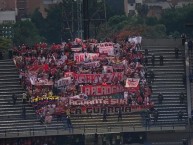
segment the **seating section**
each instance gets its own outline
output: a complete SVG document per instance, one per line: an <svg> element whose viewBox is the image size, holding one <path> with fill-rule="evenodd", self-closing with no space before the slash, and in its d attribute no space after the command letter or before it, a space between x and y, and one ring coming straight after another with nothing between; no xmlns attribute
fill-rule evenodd
<svg viewBox="0 0 193 145"><path fill-rule="evenodd" d="M0 63L0 110L0 129L1 127L0 133L4 132L5 130L9 131L14 130L27 128L30 126L34 126L38 124L34 111L31 105L25 104L27 116L26 120L23 120L21 115L23 103L22 105L22 94L24 91L21 86L19 82L19 78L17 70L12 60L1 60ZM15 105L13 104L12 95L14 92L17 97L17 100Z"/></svg>
<svg viewBox="0 0 193 145"><path fill-rule="evenodd" d="M159 111L159 116L157 125L184 125L187 121L187 108L186 101L180 105L179 96L182 91L186 95L185 87L183 84L183 75L185 71L184 66L184 53L183 48L180 48L180 56L177 60L175 57L174 52L175 43L173 46L157 46L152 43L152 46L148 45L143 46L143 49L147 48L149 51L149 65L147 66L148 70L154 69L155 76L155 80L152 85L153 91L152 102L153 100L155 104L155 108ZM41 124L34 111L30 104L26 104L26 120L22 119L21 115L22 105L22 94L24 91L19 83L19 76L16 68L12 60L2 60L0 63L0 109L1 107L0 116L0 138L6 131L11 132L30 130L28 129L32 128L36 131L44 130L46 126L48 132L50 130L55 130L58 128L64 129L64 123L60 121L58 123L55 117L51 124L45 125ZM102 116L82 116L72 115L71 120L74 128L86 127L87 128L105 127L107 126L114 127L115 125L130 126L142 127L143 120L140 114L132 113L134 114L123 114L123 120L119 122L117 120L117 114L112 115L107 117L108 122L102 122ZM155 66L153 67L150 62L151 54L155 54L156 58ZM163 93L163 103L159 105L157 97L159 93ZM18 97L17 101L15 105L13 105L12 100L12 94L15 93ZM162 66L159 65L159 58L160 54L164 56L164 65ZM178 112L181 110L184 114L182 121L178 121Z"/></svg>
<svg viewBox="0 0 193 145"><path fill-rule="evenodd" d="M34 110L30 104L25 104L26 108L26 119L25 121L22 117L22 94L24 91L22 87L19 82L19 77L18 72L12 60L4 60L0 61L0 68L1 66L0 73L0 106L1 110L0 115L0 137L3 137L6 131L8 133L13 132L18 133L16 132L29 131L31 128L35 131L44 131L46 127L47 131L51 130L64 129L64 123L60 121L57 122L57 120L55 117L51 124L47 125L43 124L42 125L36 115ZM133 127L133 126L137 127L142 126L141 122L141 118L140 114L137 114L133 113L135 114L124 115L123 113L123 120L120 122L117 121L117 114L112 115L107 117L108 122L102 122L102 115L100 116L82 116L72 115L71 118L72 123L74 128L79 128L84 129L85 126L88 130L90 128L103 127L107 127L107 125L110 127L114 127L115 123L118 127L120 124ZM13 104L12 95L14 92L17 96L17 100L15 105Z"/></svg>
<svg viewBox="0 0 193 145"><path fill-rule="evenodd" d="M177 44L175 44L168 46L153 46L153 43L152 46L144 46L143 49L148 49L149 51L148 57L149 59L149 65L147 66L148 70L153 70L153 71L155 75L155 80L153 83L152 87L153 91L152 100L155 104L155 109L159 110L159 114L158 123L155 125L178 124L183 124L187 123L187 102L185 98L184 104L183 102L181 105L179 97L181 92L183 92L186 97L186 91L185 86L183 83L183 77L185 72L184 57L184 50L182 46L178 45L176 46L180 48L179 53L179 58L175 58L175 54L174 52L176 45ZM163 102L161 105L158 101L158 96L159 92L163 94ZM178 112L181 110L183 113L183 117L182 121L178 121ZM152 54L154 54L156 59L155 60L155 66L152 66L151 62L151 58ZM164 65L160 67L160 56L161 54L164 58Z"/></svg>

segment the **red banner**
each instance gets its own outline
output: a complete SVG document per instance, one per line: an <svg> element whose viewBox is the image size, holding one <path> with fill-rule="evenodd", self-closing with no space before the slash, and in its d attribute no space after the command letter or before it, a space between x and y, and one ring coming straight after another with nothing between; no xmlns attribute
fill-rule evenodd
<svg viewBox="0 0 193 145"><path fill-rule="evenodd" d="M124 87L120 85L96 85L97 86L93 85L84 85L86 86L81 86L81 92L89 96L95 96L110 95L119 93L124 92Z"/></svg>
<svg viewBox="0 0 193 145"><path fill-rule="evenodd" d="M85 60L85 54L83 53L74 53L74 61L78 62L76 63L84 62Z"/></svg>
<svg viewBox="0 0 193 145"><path fill-rule="evenodd" d="M74 76L74 72L65 72L64 77L73 77Z"/></svg>
<svg viewBox="0 0 193 145"><path fill-rule="evenodd" d="M41 69L44 71L48 71L49 69L49 68L48 64L43 64L45 65L34 65L28 68L30 72L31 71L39 71Z"/></svg>
<svg viewBox="0 0 193 145"><path fill-rule="evenodd" d="M78 83L86 83L84 84L90 83L95 84L102 83L104 81L108 83L111 83L116 80L122 81L124 76L124 73L122 72L114 72L114 73L98 74L74 74L74 78L77 82L78 80Z"/></svg>

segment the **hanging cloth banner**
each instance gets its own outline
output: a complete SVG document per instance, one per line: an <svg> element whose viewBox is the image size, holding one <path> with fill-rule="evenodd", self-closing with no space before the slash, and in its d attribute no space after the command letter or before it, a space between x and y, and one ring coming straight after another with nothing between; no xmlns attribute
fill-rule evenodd
<svg viewBox="0 0 193 145"><path fill-rule="evenodd" d="M58 87L63 87L68 85L72 83L71 77L66 77L68 78L62 78L57 81L57 87L60 88Z"/></svg>
<svg viewBox="0 0 193 145"><path fill-rule="evenodd" d="M112 83L116 81L123 81L124 73L122 72L113 72L113 73L97 74L78 74L74 73L74 79L79 83L83 83L85 84L90 83L94 84L94 83L96 84L104 82L104 81L108 83Z"/></svg>
<svg viewBox="0 0 193 145"><path fill-rule="evenodd" d="M134 88L138 87L139 81L139 79L131 78L127 78L125 87L130 88Z"/></svg>

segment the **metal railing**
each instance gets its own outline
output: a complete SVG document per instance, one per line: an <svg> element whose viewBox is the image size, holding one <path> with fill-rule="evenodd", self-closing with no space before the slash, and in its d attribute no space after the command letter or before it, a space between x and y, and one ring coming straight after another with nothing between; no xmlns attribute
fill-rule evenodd
<svg viewBox="0 0 193 145"><path fill-rule="evenodd" d="M180 130L185 131L186 129L186 125L175 125L177 124L169 125L163 125L145 126L125 125L118 125L114 124L116 125L102 125L104 126L99 125L95 125L91 126L83 125L78 127L72 128L58 126L53 128L45 126L44 128L34 128L34 127L26 129L21 129L17 128L17 129L8 130L8 129L3 131L2 129L0 132L0 138L4 138L25 137L42 136L53 135L60 135L79 134L93 134L97 133L102 134L111 133L130 132L142 132L161 131L171 131Z"/></svg>

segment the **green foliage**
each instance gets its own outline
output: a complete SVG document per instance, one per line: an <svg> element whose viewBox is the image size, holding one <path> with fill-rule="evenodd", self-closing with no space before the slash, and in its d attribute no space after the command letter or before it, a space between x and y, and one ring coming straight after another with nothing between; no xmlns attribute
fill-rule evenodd
<svg viewBox="0 0 193 145"><path fill-rule="evenodd" d="M36 43L41 41L42 39L39 34L37 29L33 23L31 21L27 20L25 21L20 21L15 24L13 28L14 30L14 34L13 43L16 45L26 44L30 46L34 45Z"/></svg>
<svg viewBox="0 0 193 145"><path fill-rule="evenodd" d="M193 5L189 4L180 8L170 9L166 9L163 14L160 20L158 20L154 17L146 17L147 7L142 5L137 8L138 10L138 16L132 16L127 17L123 16L119 16L117 15L112 17L108 20L109 32L106 31L106 33L112 33L112 32L116 33L120 31L120 32L126 30L124 29L130 27L134 26L138 26L140 30L140 25L144 25L144 29L143 36L146 37L158 38L169 37L167 36L171 35L174 37L179 37L181 33L186 33L189 37L193 36L193 27L186 27L186 24L189 23L193 24Z"/></svg>
<svg viewBox="0 0 193 145"><path fill-rule="evenodd" d="M148 5L144 4L140 5L142 4L138 5L137 4L136 9L137 11L139 16L142 17L146 17L146 16L148 12Z"/></svg>
<svg viewBox="0 0 193 145"><path fill-rule="evenodd" d="M62 5L58 5L54 7L53 7L47 11L47 16L45 20L46 24L47 24L45 28L46 28L45 37L46 38L48 43L57 43L61 42L62 32L60 32L65 30L63 29L62 28L62 24L64 20L62 20L63 16L62 18Z"/></svg>
<svg viewBox="0 0 193 145"><path fill-rule="evenodd" d="M188 5L184 6L182 8L168 9L165 11L160 21L160 23L164 24L166 26L167 34L170 34L176 32L181 33L185 33L190 35L191 33L191 31L186 28L185 24L188 23L192 23L193 21L193 19L191 19L193 16L193 5Z"/></svg>
<svg viewBox="0 0 193 145"><path fill-rule="evenodd" d="M164 25L158 24L159 25L151 26L147 26L146 25L145 30L142 35L145 37L150 38L163 38L167 37L166 33L166 29Z"/></svg>
<svg viewBox="0 0 193 145"><path fill-rule="evenodd" d="M31 20L35 25L39 31L40 35L45 37L46 29L46 24L45 20L42 15L42 13L38 10L40 9L36 9L33 13L31 17Z"/></svg>
<svg viewBox="0 0 193 145"><path fill-rule="evenodd" d="M124 15L120 15L122 16L116 15L112 17L108 20L108 22L109 26L113 26L123 22L123 21L127 21L129 19Z"/></svg>
<svg viewBox="0 0 193 145"><path fill-rule="evenodd" d="M106 25L100 21L90 21L91 31L91 37L104 38L113 36L129 27L131 28L135 27L135 28L139 27L140 30L143 26L144 31L143 34L146 37L160 38L165 37L168 35L176 36L180 36L181 33L185 33L193 36L192 28L188 28L184 25L187 23L193 23L193 5L187 5L180 8L170 9L164 10L163 14L160 21L153 17L146 17L148 12L148 8L146 4L141 5L137 5L136 10L137 8L138 16L130 16L126 17L125 15L121 15L122 12L119 13L120 10L115 10L115 3L118 8L119 1L115 0L107 0L107 15L108 21ZM76 3L71 0L63 0L63 4L61 3L50 8L47 12L47 17L43 18L40 12L36 10L31 17L32 21L35 25L39 31L35 30L31 35L34 35L38 37L33 37L33 39L38 39L40 38L38 34L39 33L41 37L44 37L48 43L56 43L61 42L61 39L66 38L64 39L71 38L72 15L75 19L74 24L74 36L77 30L77 7ZM97 0L89 1L89 15L91 19L104 19L103 7L102 3L97 3ZM24 43L26 39L26 41L31 41L31 38L27 40L29 32L26 28L21 31L17 30L15 35L18 40L13 41L18 44L19 42ZM17 38L16 34L20 32L23 36ZM72 7L74 7L74 11L72 11ZM120 2L123 3L123 0Z"/></svg>
<svg viewBox="0 0 193 145"><path fill-rule="evenodd" d="M7 38L0 37L0 50L4 50L4 51L8 50L11 46L12 42L11 39L7 39Z"/></svg>
<svg viewBox="0 0 193 145"><path fill-rule="evenodd" d="M63 23L67 21L63 20L64 16L63 17L62 13L65 14L64 12L64 8L65 9L69 11L69 3L72 1L65 1L65 3L63 4L60 3L60 4L54 6L49 9L46 9L47 15L46 19L45 17L44 19L42 15L37 8L31 16L32 21L35 25L39 31L40 35L49 43L57 43L61 42L62 32L62 31L65 33L64 31L66 31L62 24Z"/></svg>
<svg viewBox="0 0 193 145"><path fill-rule="evenodd" d="M158 22L157 18L153 17L147 17L146 20L146 24L149 26L153 26L157 24L158 24Z"/></svg>

